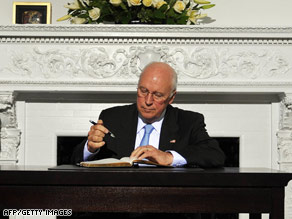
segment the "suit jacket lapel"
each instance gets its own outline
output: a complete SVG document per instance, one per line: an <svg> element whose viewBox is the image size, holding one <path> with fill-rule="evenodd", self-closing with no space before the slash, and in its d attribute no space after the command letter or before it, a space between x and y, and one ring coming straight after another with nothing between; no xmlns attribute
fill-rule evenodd
<svg viewBox="0 0 292 219"><path fill-rule="evenodd" d="M162 125L160 138L159 145L159 149L164 151L174 149L179 136L178 133L179 127L177 123L177 117L176 112L170 104L167 108L164 120ZM126 115L121 115L123 116L122 135L123 135L122 142L119 142L120 147L123 148L125 154L128 154L125 156L130 156L131 152L134 150L136 137L138 118L138 113L136 104L133 104L129 110Z"/></svg>
<svg viewBox="0 0 292 219"><path fill-rule="evenodd" d="M127 156L130 156L131 152L134 150L136 137L137 128L138 118L138 113L137 109L136 104L133 104L130 109L127 113L126 115L122 115L123 117L123 126L122 124L123 130L123 142L121 142L121 145L124 151Z"/></svg>
<svg viewBox="0 0 292 219"><path fill-rule="evenodd" d="M175 148L175 145L178 140L178 133L179 127L177 123L177 116L173 107L169 105L167 108L167 110L163 122L161 130L160 140L159 145L159 149L164 151L166 150L170 150Z"/></svg>

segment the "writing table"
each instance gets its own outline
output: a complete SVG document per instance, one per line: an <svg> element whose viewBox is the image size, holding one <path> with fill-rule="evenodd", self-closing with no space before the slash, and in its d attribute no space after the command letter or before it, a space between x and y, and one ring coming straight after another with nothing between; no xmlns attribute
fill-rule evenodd
<svg viewBox="0 0 292 219"><path fill-rule="evenodd" d="M250 219L261 218L260 213L270 213L270 219L284 219L284 188L292 178L292 174L269 169L239 168L226 168L205 170L193 168L158 168L154 167L124 168L85 168L66 165L51 169L39 166L17 166L1 165L0 170L0 209L71 209L75 212L134 212L145 213L149 212L160 213L250 213Z"/></svg>

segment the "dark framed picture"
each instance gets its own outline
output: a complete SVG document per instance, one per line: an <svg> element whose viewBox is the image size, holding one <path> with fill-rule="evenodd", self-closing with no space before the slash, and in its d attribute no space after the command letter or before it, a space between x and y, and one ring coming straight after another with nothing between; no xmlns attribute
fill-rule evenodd
<svg viewBox="0 0 292 219"><path fill-rule="evenodd" d="M51 22L51 3L43 2L13 2L13 24L50 24Z"/></svg>

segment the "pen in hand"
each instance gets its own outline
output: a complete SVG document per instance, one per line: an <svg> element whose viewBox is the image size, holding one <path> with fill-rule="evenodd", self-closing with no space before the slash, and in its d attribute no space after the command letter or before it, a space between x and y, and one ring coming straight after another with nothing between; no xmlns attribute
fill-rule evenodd
<svg viewBox="0 0 292 219"><path fill-rule="evenodd" d="M115 138L115 135L111 132L110 131L106 134L108 134L112 137ZM97 125L97 123L91 120L88 121L94 125Z"/></svg>

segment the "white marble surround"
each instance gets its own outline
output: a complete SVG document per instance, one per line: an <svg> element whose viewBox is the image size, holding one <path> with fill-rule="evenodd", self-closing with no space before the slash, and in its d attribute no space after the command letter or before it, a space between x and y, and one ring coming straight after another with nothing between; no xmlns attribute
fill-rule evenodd
<svg viewBox="0 0 292 219"><path fill-rule="evenodd" d="M85 104L124 103L131 102L134 97L138 77L142 67L151 61L166 61L176 69L179 77L179 94L176 104L208 104L212 106L212 112L216 112L215 108L221 104L232 104L244 106L252 113L255 108L248 107L267 105L265 117L269 117L270 135L270 163L266 166L292 172L292 27L226 27L130 25L80 25L65 26L43 25L1 25L0 30L0 106L1 132L0 163L26 164L28 157L24 148L28 147L27 136L28 128L32 124L26 124L35 114L37 105L43 103L39 111L49 111L52 103L76 103ZM286 218L292 218L292 203L291 186L287 187ZM227 135L223 132L213 131L214 135ZM65 105L61 109L71 109L71 105ZM99 106L93 105L98 108L92 111L99 111Z"/></svg>

